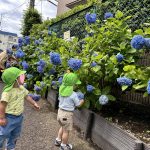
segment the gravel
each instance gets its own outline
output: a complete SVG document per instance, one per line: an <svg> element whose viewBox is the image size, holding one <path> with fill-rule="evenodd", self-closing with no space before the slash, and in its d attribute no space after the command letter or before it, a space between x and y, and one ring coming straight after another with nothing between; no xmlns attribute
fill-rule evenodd
<svg viewBox="0 0 150 150"><path fill-rule="evenodd" d="M54 142L56 137L59 126L56 119L56 113L51 111L50 106L45 100L41 100L39 103L41 107L41 110L39 111L34 110L34 108L28 104L25 104L25 107L24 120L22 133L20 138L17 142L16 150L58 150L59 148L54 146ZM73 146L74 150L93 150L96 148L94 148L87 142L83 140L79 137L79 133L74 129L72 133L70 135L70 143L74 145Z"/></svg>

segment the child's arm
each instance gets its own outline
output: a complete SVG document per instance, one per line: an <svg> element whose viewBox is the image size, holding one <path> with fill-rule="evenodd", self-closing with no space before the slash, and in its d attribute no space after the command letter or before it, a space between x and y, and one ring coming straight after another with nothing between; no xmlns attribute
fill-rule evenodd
<svg viewBox="0 0 150 150"><path fill-rule="evenodd" d="M1 101L0 104L0 126L5 126L7 122L5 116L5 111L7 104L7 102Z"/></svg>
<svg viewBox="0 0 150 150"><path fill-rule="evenodd" d="M80 107L84 104L84 100L82 100L84 99L80 100L80 102L78 106L76 107Z"/></svg>
<svg viewBox="0 0 150 150"><path fill-rule="evenodd" d="M37 109L39 110L40 108L40 106L32 99L33 98L27 95L25 98L25 99Z"/></svg>

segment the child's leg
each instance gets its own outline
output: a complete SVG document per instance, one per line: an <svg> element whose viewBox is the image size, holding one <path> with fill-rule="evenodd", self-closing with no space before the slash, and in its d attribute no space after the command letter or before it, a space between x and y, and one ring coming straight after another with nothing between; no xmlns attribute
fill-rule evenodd
<svg viewBox="0 0 150 150"><path fill-rule="evenodd" d="M10 137L8 139L6 147L7 147L7 150L10 150L15 148L17 140L20 135L22 126L21 125L17 127L11 132L11 133Z"/></svg>
<svg viewBox="0 0 150 150"><path fill-rule="evenodd" d="M4 146L5 139L3 135L0 135L0 150L3 150L3 146Z"/></svg>
<svg viewBox="0 0 150 150"><path fill-rule="evenodd" d="M58 134L57 139L60 140L62 139L63 132L63 128L61 127L58 132Z"/></svg>
<svg viewBox="0 0 150 150"><path fill-rule="evenodd" d="M6 144L7 150L15 149L13 148L15 148L17 139L20 135L22 126L23 116L19 116L19 117L14 118L13 122L12 126L13 124L12 128L13 127L8 138L7 145Z"/></svg>
<svg viewBox="0 0 150 150"><path fill-rule="evenodd" d="M64 129L63 129L62 142L62 144L68 144L69 135L69 131Z"/></svg>
<svg viewBox="0 0 150 150"><path fill-rule="evenodd" d="M60 146L62 138L63 131L62 127L61 127L58 132L58 135L55 141L55 146Z"/></svg>

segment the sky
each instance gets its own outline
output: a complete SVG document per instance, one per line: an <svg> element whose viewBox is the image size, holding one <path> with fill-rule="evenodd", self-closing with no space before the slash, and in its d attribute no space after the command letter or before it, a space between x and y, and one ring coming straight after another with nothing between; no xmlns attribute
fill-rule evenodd
<svg viewBox="0 0 150 150"><path fill-rule="evenodd" d="M0 29L1 30L9 32L16 33L19 35L17 36L21 36L20 32L23 16L23 12L28 8L30 0L0 0L0 20L1 24ZM57 7L54 5L50 3L46 0L42 0L42 3L41 0L35 0L35 7L42 15L43 20L46 20L47 18L52 19L50 18L55 18L56 16L57 11ZM51 1L54 2L55 4L57 3L53 0Z"/></svg>

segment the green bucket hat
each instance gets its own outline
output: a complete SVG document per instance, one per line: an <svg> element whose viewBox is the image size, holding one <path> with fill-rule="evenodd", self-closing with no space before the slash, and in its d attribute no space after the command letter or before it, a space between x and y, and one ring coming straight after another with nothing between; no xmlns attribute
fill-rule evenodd
<svg viewBox="0 0 150 150"><path fill-rule="evenodd" d="M25 74L27 72L22 70L21 70L15 67L11 67L5 70L4 71L2 75L2 79L5 84L5 87L3 89L4 92L7 92L13 88L14 83L15 83L17 78L22 74Z"/></svg>
<svg viewBox="0 0 150 150"><path fill-rule="evenodd" d="M77 84L81 84L81 81L80 81L75 73L66 73L63 78L62 84L59 89L59 92L60 96L70 96L73 92L73 86Z"/></svg>

